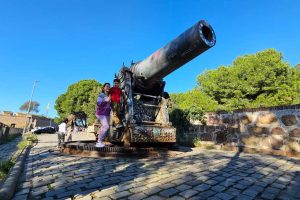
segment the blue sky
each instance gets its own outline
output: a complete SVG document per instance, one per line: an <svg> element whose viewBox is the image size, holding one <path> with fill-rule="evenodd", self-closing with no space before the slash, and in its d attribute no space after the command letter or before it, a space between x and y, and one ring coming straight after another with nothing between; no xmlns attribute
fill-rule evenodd
<svg viewBox="0 0 300 200"><path fill-rule="evenodd" d="M192 0L130 0L126 1L82 0L38 0L16 1L0 0L0 62L1 76L0 89L1 93L0 102L0 111L8 110L17 112L22 104L29 99L34 81L38 79L33 99L41 104L39 114L46 114L46 105L50 102L49 116L56 116L54 105L56 98L67 90L69 85L84 79L95 79L101 83L112 82L113 77L118 71L123 62L127 65L132 61L142 60L174 38L201 19L205 20L210 23L216 33L217 43L214 47L165 78L167 83L166 90L171 93L178 92L184 92L196 86L196 77L207 69L215 69L222 65L229 65L237 56L255 53L272 47L283 53L284 59L293 66L300 62L300 19L299 15L300 1L296 0L251 0L246 1L236 0L216 1Z"/></svg>

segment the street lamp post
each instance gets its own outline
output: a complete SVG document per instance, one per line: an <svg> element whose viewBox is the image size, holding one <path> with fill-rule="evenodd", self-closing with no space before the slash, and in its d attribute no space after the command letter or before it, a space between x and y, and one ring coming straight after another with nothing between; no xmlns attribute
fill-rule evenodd
<svg viewBox="0 0 300 200"><path fill-rule="evenodd" d="M29 103L26 115L25 124L24 128L23 129L23 136L24 134L25 133L27 128L28 116L30 111L32 100L32 99L34 92L36 84L36 83L39 81L35 80L33 86L31 94Z"/></svg>

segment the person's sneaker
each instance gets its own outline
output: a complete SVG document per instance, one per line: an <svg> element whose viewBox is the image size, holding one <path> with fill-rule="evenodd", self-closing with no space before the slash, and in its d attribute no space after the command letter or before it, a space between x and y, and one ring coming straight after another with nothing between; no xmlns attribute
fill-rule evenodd
<svg viewBox="0 0 300 200"><path fill-rule="evenodd" d="M95 146L95 147L99 147L100 148L105 147L105 144L101 143L102 142L97 142Z"/></svg>

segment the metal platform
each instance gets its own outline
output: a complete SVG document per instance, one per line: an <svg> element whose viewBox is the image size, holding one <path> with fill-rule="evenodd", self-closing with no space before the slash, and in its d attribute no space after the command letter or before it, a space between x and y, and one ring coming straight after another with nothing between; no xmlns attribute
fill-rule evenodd
<svg viewBox="0 0 300 200"><path fill-rule="evenodd" d="M96 143L95 140L89 140L85 141L77 141L67 142L61 145L60 148L60 152L72 155L77 155L87 157L134 157L139 158L150 157L154 157L169 156L172 154L169 150L169 148L153 147L127 147L114 145L110 143L107 142L105 143L107 146L100 148L95 146Z"/></svg>

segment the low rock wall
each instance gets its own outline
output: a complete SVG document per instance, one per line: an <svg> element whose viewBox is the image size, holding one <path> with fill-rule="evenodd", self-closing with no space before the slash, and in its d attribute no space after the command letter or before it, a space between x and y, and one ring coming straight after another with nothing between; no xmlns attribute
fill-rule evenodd
<svg viewBox="0 0 300 200"><path fill-rule="evenodd" d="M236 110L232 113L223 112L215 113L205 113L206 121L206 125L196 124L190 127L190 131L185 134L185 138L190 141L196 138L202 141L212 141L215 143L221 143L231 145L244 146L253 148L281 150L295 152L300 152L300 105L294 105L290 106L282 106L266 108L248 109Z"/></svg>

